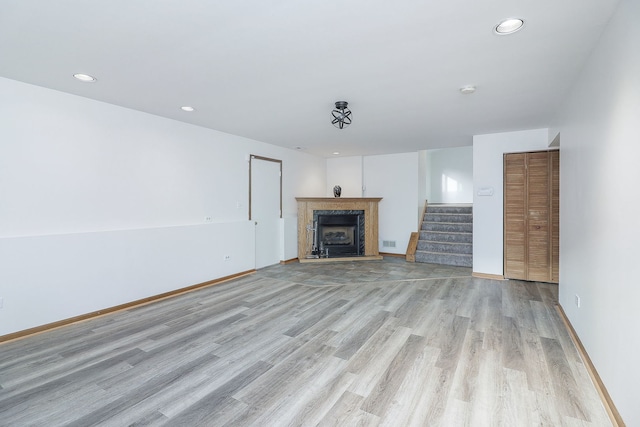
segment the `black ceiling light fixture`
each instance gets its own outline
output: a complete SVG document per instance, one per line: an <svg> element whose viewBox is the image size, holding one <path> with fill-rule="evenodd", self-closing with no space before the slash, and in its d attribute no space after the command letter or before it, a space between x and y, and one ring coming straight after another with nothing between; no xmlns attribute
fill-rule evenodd
<svg viewBox="0 0 640 427"><path fill-rule="evenodd" d="M351 124L352 120L351 118L352 112L347 108L348 102L346 101L336 101L335 104L335 109L331 111L332 117L332 123L336 128L342 129L347 126Z"/></svg>

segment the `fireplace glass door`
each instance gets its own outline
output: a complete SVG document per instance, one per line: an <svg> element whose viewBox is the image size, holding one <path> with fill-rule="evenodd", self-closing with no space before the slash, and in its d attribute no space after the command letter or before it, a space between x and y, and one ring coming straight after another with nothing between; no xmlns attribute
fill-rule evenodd
<svg viewBox="0 0 640 427"><path fill-rule="evenodd" d="M362 254L362 250L360 242L360 221L361 216L357 214L340 214L338 215L318 215L318 223L317 244L320 254L325 254L330 257L335 256L358 256Z"/></svg>

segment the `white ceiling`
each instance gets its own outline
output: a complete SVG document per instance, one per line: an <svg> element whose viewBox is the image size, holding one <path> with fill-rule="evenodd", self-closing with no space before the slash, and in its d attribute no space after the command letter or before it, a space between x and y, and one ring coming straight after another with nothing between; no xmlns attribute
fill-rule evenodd
<svg viewBox="0 0 640 427"><path fill-rule="evenodd" d="M234 1L176 0L1 0L0 5L0 76L38 85L286 147L303 146L307 152L325 157L338 150L343 155L370 155L469 145L473 134L548 127L558 107L616 7L618 0L450 0L446 1L412 0L381 1L377 0L238 0ZM353 125L340 131L330 124L330 112L337 100L347 100L353 113ZM522 30L510 36L496 36L492 29L501 19L520 16L527 22ZM76 72L97 76L97 83L81 83L71 77ZM469 84L478 86L475 95L461 95L457 89ZM192 104L197 110L188 114L179 107Z"/></svg>

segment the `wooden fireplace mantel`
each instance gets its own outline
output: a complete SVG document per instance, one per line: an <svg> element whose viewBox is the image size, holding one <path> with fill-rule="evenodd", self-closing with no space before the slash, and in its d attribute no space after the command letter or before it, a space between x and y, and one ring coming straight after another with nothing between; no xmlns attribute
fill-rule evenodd
<svg viewBox="0 0 640 427"><path fill-rule="evenodd" d="M379 253L378 238L378 204L382 199L381 197L371 198L332 198L296 197L298 204L298 258L300 262L354 261L363 260L371 260L382 259ZM364 256L337 258L307 259L307 231L306 227L313 222L313 214L315 210L360 210L364 211L365 221L365 252Z"/></svg>

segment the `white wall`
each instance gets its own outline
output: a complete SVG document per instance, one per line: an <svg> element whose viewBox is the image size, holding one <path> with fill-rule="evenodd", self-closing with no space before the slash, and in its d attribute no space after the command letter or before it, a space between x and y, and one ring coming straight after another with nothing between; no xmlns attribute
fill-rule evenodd
<svg viewBox="0 0 640 427"><path fill-rule="evenodd" d="M342 197L384 197L379 206L379 248L381 252L405 254L411 232L417 231L420 201L419 182L419 152L388 155L370 156L363 157L359 156L327 159L327 172L326 197L333 197L333 186L339 184L342 188ZM395 247L383 247L384 240L397 242ZM363 194L362 187L366 188Z"/></svg>
<svg viewBox="0 0 640 427"><path fill-rule="evenodd" d="M345 157L331 158L326 160L327 173L326 192L326 197L334 197L333 188L338 184L341 188L341 197L362 197L363 175L362 164L363 160L362 156L353 156L351 157Z"/></svg>
<svg viewBox="0 0 640 427"><path fill-rule="evenodd" d="M4 298L4 308L0 309L0 335L32 327L133 300L251 269L255 266L253 233L246 235L248 220L248 154L254 154L283 160L283 216L290 217L297 214L296 196L324 196L326 183L325 160L299 152L59 92L0 78L0 251L0 298ZM241 238L228 248L233 252L231 261L223 261L218 249L230 240L228 230L237 230ZM297 242L290 232L283 232L287 254ZM59 295L58 299L42 299L39 295ZM206 215L213 218L212 224L203 225ZM184 254L190 254L202 262L192 262ZM110 278L108 284L99 278L100 273ZM146 242L161 242L156 245L150 248Z"/></svg>
<svg viewBox="0 0 640 427"><path fill-rule="evenodd" d="M640 47L640 1L623 0L575 84L559 116L561 156L560 257L560 302L572 323L627 425L640 425L640 409L638 402L640 339L638 313L640 289L636 266L640 258L640 230L639 223L640 201L640 168L638 162L640 151L638 120L640 116ZM576 294L581 297L581 308L576 307L574 300Z"/></svg>
<svg viewBox="0 0 640 427"><path fill-rule="evenodd" d="M428 199L429 189L431 185L429 171L429 165L428 150L420 150L418 153L418 177L417 214L417 226L415 232L419 229L422 220L421 215L424 209L427 199Z"/></svg>
<svg viewBox="0 0 640 427"><path fill-rule="evenodd" d="M379 248L381 252L405 254L411 232L417 231L418 181L418 173L419 157L417 152L364 157L364 182L366 189L365 197L384 197L379 206ZM396 247L383 247L382 243L384 240L396 242Z"/></svg>
<svg viewBox="0 0 640 427"><path fill-rule="evenodd" d="M548 129L539 129L526 131L479 135L473 136L473 177L474 185L473 208L473 272L497 275L503 275L503 153L543 150L548 148ZM478 196L479 189L493 189L493 196Z"/></svg>
<svg viewBox="0 0 640 427"><path fill-rule="evenodd" d="M286 261L296 259L298 255L297 252L297 216L288 215L282 217L280 222L281 226L281 237L280 248L281 252L280 257L280 261Z"/></svg>
<svg viewBox="0 0 640 427"><path fill-rule="evenodd" d="M432 150L427 150L427 164L429 177L428 182L429 184L427 198L430 203L473 203L473 149L470 145L469 147L462 147Z"/></svg>
<svg viewBox="0 0 640 427"><path fill-rule="evenodd" d="M249 220L233 222L171 227L61 234L0 239L0 257L2 264L0 279L5 304L0 313L0 335L18 331L137 300L254 268L254 227ZM225 254L231 256L229 261L222 261Z"/></svg>

